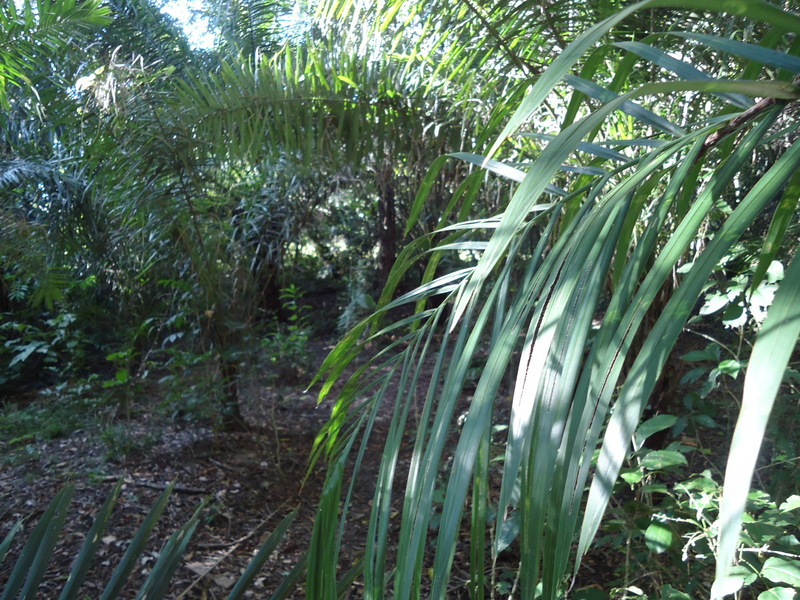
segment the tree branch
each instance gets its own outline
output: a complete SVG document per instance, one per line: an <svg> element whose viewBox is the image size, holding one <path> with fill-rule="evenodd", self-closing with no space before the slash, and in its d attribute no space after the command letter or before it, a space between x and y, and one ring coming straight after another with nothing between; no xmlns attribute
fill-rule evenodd
<svg viewBox="0 0 800 600"><path fill-rule="evenodd" d="M712 148L720 143L724 138L733 133L747 123L753 120L774 106L779 104L786 105L790 101L769 97L761 100L742 113L736 116L727 124L707 137L700 152L695 160L695 164Z"/></svg>

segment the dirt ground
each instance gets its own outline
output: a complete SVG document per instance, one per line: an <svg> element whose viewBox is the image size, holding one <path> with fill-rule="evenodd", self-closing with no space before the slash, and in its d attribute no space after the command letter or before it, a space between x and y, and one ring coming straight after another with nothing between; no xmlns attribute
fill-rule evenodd
<svg viewBox="0 0 800 600"><path fill-rule="evenodd" d="M0 466L0 541L19 519L26 523L0 570L0 590L9 576L20 546L57 491L69 483L76 485L70 514L39 593L40 598L57 598L79 548L100 506L120 477L125 482L95 563L82 592L89 598L98 597L135 532L165 487L174 481L174 492L122 597L134 598L168 536L189 520L202 499L209 501L168 596L187 600L224 598L270 532L293 510L299 511L290 529L253 584L251 597L270 597L303 554L311 537L316 505L325 475L322 465L308 474L308 462L315 436L330 414L330 404L317 405L316 391L303 391L301 382L290 389L269 387L258 376L248 378L241 386L242 406L249 430L230 432L214 430L194 424L179 425L156 421L147 407L152 399L137 399L132 420L125 423L127 434L133 439L149 439L146 452L131 451L118 461L107 460L107 448L95 431L79 431L68 437L40 443L28 448L30 457L11 466ZM365 521L371 494L366 476L356 491L353 519ZM344 542L343 567L359 553L360 538ZM368 452L364 471L376 470L381 457L379 452ZM314 351L320 362L328 347L318 343ZM290 597L304 598L303 590L298 586Z"/></svg>
<svg viewBox="0 0 800 600"><path fill-rule="evenodd" d="M33 444L26 459L0 462L0 542L17 521L23 520L24 528L0 569L0 590L9 576L22 543L55 494L69 482L76 487L62 540L57 545L38 597L57 599L79 549L102 503L120 477L125 483L93 568L89 573L80 598L98 598L130 541L160 494L172 482L176 486L122 597L134 599L166 539L188 521L202 500L209 501L180 567L176 571L168 598L215 600L225 598L263 542L285 516L297 509L293 524L252 585L247 598L269 598L303 556L311 536L317 504L324 479L323 465L308 473L308 461L316 435L330 415L331 401L317 405L317 390L304 391L304 382L278 388L267 384L268 378L257 374L243 380L240 389L243 413L249 427L246 431L219 431L193 423L178 424L148 409L157 399L145 396L135 400L132 420L123 422L131 439L149 440L143 451L132 450L117 460L108 460L108 448L96 431L76 431L69 437ZM389 407L377 420L374 451L367 451L355 491L339 564L344 573L362 553L372 494L372 487L381 459L381 433L387 430L391 416ZM597 586L614 571L611 566L621 561L615 548L598 550L584 560L579 584ZM454 569L456 580L469 560L466 550L458 549ZM314 358L319 365L331 346L315 342ZM306 598L301 584L293 586L289 598ZM357 582L347 597L360 598ZM667 379L674 382L681 374L670 373ZM0 446L0 455L9 450Z"/></svg>

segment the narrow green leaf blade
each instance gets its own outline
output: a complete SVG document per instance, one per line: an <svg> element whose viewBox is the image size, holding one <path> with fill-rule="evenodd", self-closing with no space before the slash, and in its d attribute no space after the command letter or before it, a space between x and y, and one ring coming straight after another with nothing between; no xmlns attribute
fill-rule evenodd
<svg viewBox="0 0 800 600"><path fill-rule="evenodd" d="M538 79L534 87L525 98L504 128L487 154L491 158L505 139L520 128L534 113L545 100L552 90L593 45L600 41L609 29L638 10L651 7L683 7L695 10L706 10L714 12L728 12L738 16L747 16L759 21L766 22L789 31L800 32L800 16L782 10L778 7L762 0L743 2L735 2L728 0L644 0L621 9L614 15L595 25L581 35L561 53Z"/></svg>
<svg viewBox="0 0 800 600"><path fill-rule="evenodd" d="M745 378L742 405L735 430L728 459L720 511L720 528L719 547L715 583L712 589L712 598L722 598L722 593L717 582L724 581L732 563L738 542L741 524L753 472L768 420L786 368L800 331L800 259L796 255L789 266L761 328L752 353Z"/></svg>
<svg viewBox="0 0 800 600"><path fill-rule="evenodd" d="M228 600L238 600L244 596L244 594L253 582L264 564L281 541L297 515L297 511L295 509L284 518L266 540L245 570L228 596Z"/></svg>
<svg viewBox="0 0 800 600"><path fill-rule="evenodd" d="M800 58L793 56L789 54L761 46L750 44L736 40L692 32L669 32L673 35L700 42L706 46L737 56L775 67L785 69L794 73L800 73Z"/></svg>
<svg viewBox="0 0 800 600"><path fill-rule="evenodd" d="M56 540L48 532L59 514L65 513L71 499L75 487L70 485L60 490L51 502L46 511L42 515L23 548L7 581L0 600L10 600L16 598L26 580L26 577L33 573L36 563L37 557L42 556L41 552L51 552ZM48 549L48 543L52 544Z"/></svg>
<svg viewBox="0 0 800 600"><path fill-rule="evenodd" d="M798 167L800 160L800 144L795 143L751 189L695 263L662 312L641 350L620 393L618 401L606 431L603 446L590 492L581 538L581 548L585 549L596 531L610 495L610 482L615 481L648 396L675 341L713 268L738 238L760 213ZM668 244L688 245L694 234L690 227L679 240L674 237ZM773 121L766 119L752 132L760 132ZM736 151L740 157L744 148L740 146ZM774 119L778 112L774 109L770 115ZM759 135L751 136L750 140L757 140ZM649 285L641 287L649 293Z"/></svg>
<svg viewBox="0 0 800 600"><path fill-rule="evenodd" d="M2 565L4 559L12 543L14 538L21 528L22 526L22 521L18 521L12 528L0 544L0 565Z"/></svg>
<svg viewBox="0 0 800 600"><path fill-rule="evenodd" d="M174 486L172 482L161 494L149 512L124 554L99 600L111 600L117 597L122 589L128 577L136 565L136 561L143 551L151 533L166 506Z"/></svg>
<svg viewBox="0 0 800 600"><path fill-rule="evenodd" d="M776 209L764 240L758 262L752 278L751 290L757 289L763 279L781 247L787 228L792 221L800 198L800 172L796 172L792 177Z"/></svg>
<svg viewBox="0 0 800 600"><path fill-rule="evenodd" d="M615 46L632 52L659 66L676 74L680 79L687 80L713 79L712 77L687 62L677 59L661 49L639 42L617 42ZM744 96L737 94L727 94L723 93L718 96L739 107L745 109L754 104L751 100Z"/></svg>
<svg viewBox="0 0 800 600"><path fill-rule="evenodd" d="M199 522L199 518L208 501L204 501L195 511L192 517L177 531L172 534L159 553L158 558L137 596L137 600L162 600L169 588L173 574L179 565L188 544Z"/></svg>
<svg viewBox="0 0 800 600"><path fill-rule="evenodd" d="M54 549L67 516L67 512L74 488L71 484L67 487L68 493L64 494L63 501L59 502L58 508L47 524L46 530L33 561L24 586L19 596L20 600L33 600L37 595L38 588L44 576Z"/></svg>
<svg viewBox="0 0 800 600"><path fill-rule="evenodd" d="M656 129L678 136L685 134L685 130L635 102L629 100L622 103L618 108L623 112ZM568 84L589 96L604 102L614 101L619 95L591 81L570 75L564 78Z"/></svg>
<svg viewBox="0 0 800 600"><path fill-rule="evenodd" d="M74 600L77 596L80 587L87 572L91 566L94 556L101 542L101 537L107 526L125 479L120 479L112 489L98 513L76 558L66 584L58 600Z"/></svg>
<svg viewBox="0 0 800 600"><path fill-rule="evenodd" d="M495 173L500 176L516 182L521 182L525 177L525 172L496 160L486 158L482 156L472 153L458 152L450 155Z"/></svg>

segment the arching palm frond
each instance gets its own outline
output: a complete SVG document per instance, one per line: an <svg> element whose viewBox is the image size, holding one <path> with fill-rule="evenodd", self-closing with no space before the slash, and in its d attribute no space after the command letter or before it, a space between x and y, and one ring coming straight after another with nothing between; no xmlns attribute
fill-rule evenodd
<svg viewBox="0 0 800 600"><path fill-rule="evenodd" d="M109 0L106 4L113 18L98 38L98 52L103 62L113 61L117 57L126 61L134 58L142 64L159 68L170 67L178 72L191 67L198 58L191 52L186 33L176 21L158 9L155 3L145 0Z"/></svg>
<svg viewBox="0 0 800 600"><path fill-rule="evenodd" d="M421 597L425 570L430 566L430 598L447 597L453 560L464 524L464 507L471 503L470 538L471 552L470 595L484 597L484 567L497 559L502 543L496 539L487 557L484 545L493 513L498 533L519 530L521 597L533 598L541 582L543 598L558 598L570 569L576 532L582 554L594 536L651 391L714 266L780 194L798 194L793 178L800 164L795 103L800 97L795 63L789 54L696 37L700 50L725 45L727 75L691 70L658 47L661 36L641 43L604 47L602 52L627 52L646 62L647 79L630 69L622 72L631 80L604 82L596 63L586 62L580 79L567 78L577 105L567 110L560 130L537 155L510 165L487 159L528 124L540 107L564 87L564 78L619 23L645 9L666 3L646 0L620 10L576 38L538 78L483 161L488 170L520 182L504 210L491 218L443 226L429 240L415 239L397 260L379 311L355 328L321 366L322 398L327 397L351 360L375 345L381 349L345 383L317 447L331 462L310 557L309 586L322 598L333 598L340 554L335 530L348 527L348 501L354 484L343 477L350 459L358 469L383 403L394 407L370 515L364 570L365 597L406 599ZM757 411L758 431L748 434L738 427L726 482L714 598L726 594L726 578L738 538L738 526L768 408L748 384L740 420ZM795 326L777 325L797 320L796 281L786 283L762 339L780 341L785 351L777 365L767 369L761 341L747 380L769 379L773 397L798 334ZM504 413L503 378L509 369L516 371L499 491L488 488L494 412ZM424 370L434 365L421 410L405 488L397 482L401 445ZM737 17L792 33L800 31L800 18L764 2L737 4ZM699 256L689 256L689 247L717 201L735 192L736 203ZM472 366L483 365L452 459L445 464L445 451ZM752 156L780 138L781 154L765 171L749 177L747 189L731 192L732 181L748 171ZM425 284L392 301L398 282L416 260L431 264ZM666 281L682 263L682 277L651 328L642 326ZM479 252L476 264L455 272L436 271L436 257L457 252ZM390 310L442 296L436 307L397 321L388 320ZM445 494L434 543L430 534L436 489L444 479ZM668 111L669 121L659 120L644 107L683 104L686 111ZM726 2L696 1L691 6L717 12L731 8ZM618 110L628 114L626 139L619 136ZM395 524L392 502L399 492L403 497L401 515ZM396 553L390 553L389 530L399 526ZM601 306L606 309L599 330L592 327ZM589 95L601 100L587 111L582 104ZM782 71L761 73L764 64L781 65ZM591 162L581 165L579 155L592 150ZM646 340L633 349L639 329ZM615 147L614 155L597 149Z"/></svg>
<svg viewBox="0 0 800 600"><path fill-rule="evenodd" d="M222 53L231 56L240 56L246 60L254 61L263 56L270 56L277 51L285 40L285 22L292 10L291 4L285 0L262 1L258 0L214 0L207 9L210 19L219 30L218 48Z"/></svg>
<svg viewBox="0 0 800 600"><path fill-rule="evenodd" d="M56 2L25 0L19 8L16 2L7 2L0 6L0 28L4 33L4 39L0 43L0 108L10 110L6 89L9 84L36 93L27 74L44 58L46 53L55 53L68 44L76 42L80 36L109 22L109 10L98 0L81 1L71 0Z"/></svg>

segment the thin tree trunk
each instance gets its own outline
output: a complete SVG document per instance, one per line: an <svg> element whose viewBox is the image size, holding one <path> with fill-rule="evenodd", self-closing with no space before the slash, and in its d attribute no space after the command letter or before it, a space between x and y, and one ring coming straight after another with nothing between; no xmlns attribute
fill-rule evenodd
<svg viewBox="0 0 800 600"><path fill-rule="evenodd" d="M8 287L5 282L4 273L3 271L0 271L0 312L9 312L11 308L10 296Z"/></svg>
<svg viewBox="0 0 800 600"><path fill-rule="evenodd" d="M223 428L227 430L236 429L240 429L244 427L244 421L240 410L238 384L238 366L235 360L231 360L220 356L220 369L222 382L223 404L221 412Z"/></svg>
<svg viewBox="0 0 800 600"><path fill-rule="evenodd" d="M380 223L379 240L379 265L382 281L386 282L395 260L397 251L397 231L395 197L393 182L394 175L392 165L387 162L382 169L379 180L380 197L379 202L379 219Z"/></svg>
<svg viewBox="0 0 800 600"><path fill-rule="evenodd" d="M241 414L239 399L238 381L239 367L237 359L233 356L231 351L235 346L235 340L230 336L234 333L226 326L225 320L231 316L225 316L219 311L214 311L211 316L211 327L208 333L217 352L217 358L219 366L222 391L222 397L220 402L219 413L223 429L232 430L244 428L245 424Z"/></svg>

